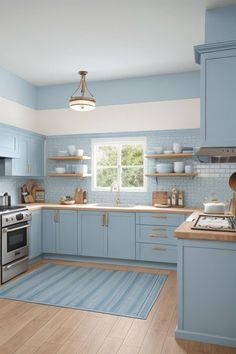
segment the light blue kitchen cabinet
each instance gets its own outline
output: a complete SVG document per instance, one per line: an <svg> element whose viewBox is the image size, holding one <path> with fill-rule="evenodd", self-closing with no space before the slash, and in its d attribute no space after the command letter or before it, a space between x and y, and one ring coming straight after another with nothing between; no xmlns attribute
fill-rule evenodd
<svg viewBox="0 0 236 354"><path fill-rule="evenodd" d="M57 231L56 240L56 247L57 253L62 254L73 255L77 255L78 239L77 235L78 231L77 225L78 227L77 219L78 215L78 211L65 210L60 210L59 213L59 221L56 217L57 223L57 227L58 227Z"/></svg>
<svg viewBox="0 0 236 354"><path fill-rule="evenodd" d="M201 64L201 90L200 94L201 102L201 145L208 147L230 147L235 146L236 116L235 117L236 107L235 93L236 91L236 41L231 42L208 44L195 47L196 55L196 61Z"/></svg>
<svg viewBox="0 0 236 354"><path fill-rule="evenodd" d="M106 218L106 224L108 236L107 235L108 247L108 257L112 258L127 259L135 259L135 213L113 212L108 212Z"/></svg>
<svg viewBox="0 0 236 354"><path fill-rule="evenodd" d="M19 158L12 160L12 175L15 176L35 176L35 177L44 175L44 138L39 136L29 135L18 135L19 145Z"/></svg>
<svg viewBox="0 0 236 354"><path fill-rule="evenodd" d="M43 137L34 136L30 138L30 175L33 176L44 176L44 141L45 141Z"/></svg>
<svg viewBox="0 0 236 354"><path fill-rule="evenodd" d="M5 157L18 158L19 156L19 143L17 134L14 128L11 129L11 128L4 125L0 124L0 155L1 157Z"/></svg>
<svg viewBox="0 0 236 354"><path fill-rule="evenodd" d="M236 308L235 304L236 294L236 278L235 274L236 266L236 242L209 241L182 239L178 239L178 259L177 272L178 286L177 293L178 303L177 301L178 311L176 337L179 338L207 342L236 347Z"/></svg>
<svg viewBox="0 0 236 354"><path fill-rule="evenodd" d="M77 211L65 210L54 210L45 209L43 212L43 253L53 253L69 255L77 255L77 244L78 240L77 235Z"/></svg>
<svg viewBox="0 0 236 354"><path fill-rule="evenodd" d="M56 240L57 226L56 219L57 215L55 210L44 209L42 213L43 217L43 238L42 236L43 244L43 253L56 253Z"/></svg>
<svg viewBox="0 0 236 354"><path fill-rule="evenodd" d="M37 210L32 212L32 218L31 225L29 233L29 259L32 259L37 257L41 255L42 253L42 223L41 210Z"/></svg>
<svg viewBox="0 0 236 354"><path fill-rule="evenodd" d="M186 216L181 214L167 213L153 213L136 213L136 259L138 260L159 262L168 263L177 263L177 242L174 236L174 230L185 220Z"/></svg>
<svg viewBox="0 0 236 354"><path fill-rule="evenodd" d="M81 212L81 224L82 250L82 255L86 256L103 257L107 257L107 238L106 217L106 212L98 212L90 211L88 212Z"/></svg>

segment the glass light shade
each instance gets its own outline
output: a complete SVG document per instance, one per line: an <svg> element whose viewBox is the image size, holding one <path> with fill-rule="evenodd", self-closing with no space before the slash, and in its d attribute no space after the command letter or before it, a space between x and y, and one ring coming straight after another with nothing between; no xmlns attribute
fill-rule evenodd
<svg viewBox="0 0 236 354"><path fill-rule="evenodd" d="M78 111L89 111L95 109L96 100L95 99L83 96L81 97L71 97L69 103L71 109Z"/></svg>

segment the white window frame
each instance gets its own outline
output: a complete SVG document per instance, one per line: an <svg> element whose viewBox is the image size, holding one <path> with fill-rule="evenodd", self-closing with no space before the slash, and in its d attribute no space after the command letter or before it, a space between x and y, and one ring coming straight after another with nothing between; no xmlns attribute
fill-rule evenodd
<svg viewBox="0 0 236 354"><path fill-rule="evenodd" d="M92 174L91 183L92 183L91 188L92 191L110 191L110 187L97 187L96 184L96 149L97 145L112 145L131 144L142 144L144 152L146 151L146 137L116 137L112 138L103 138L93 139L91 140L92 150L92 157L91 170ZM144 157L143 162L144 173L144 177L143 181L144 181L143 187L138 188L122 187L120 185L120 191L123 192L146 192L147 190L147 184L145 175L146 171L146 160ZM117 166L121 166L121 162L119 161ZM119 154L119 158L121 158L121 154Z"/></svg>

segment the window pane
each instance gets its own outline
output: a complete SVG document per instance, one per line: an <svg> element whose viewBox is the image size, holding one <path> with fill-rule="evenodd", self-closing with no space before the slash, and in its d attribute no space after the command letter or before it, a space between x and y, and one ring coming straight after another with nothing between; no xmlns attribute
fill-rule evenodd
<svg viewBox="0 0 236 354"><path fill-rule="evenodd" d="M144 172L142 167L131 167L127 168L122 168L122 187L127 188L127 187L134 188L143 187L143 174Z"/></svg>
<svg viewBox="0 0 236 354"><path fill-rule="evenodd" d="M122 145L122 150L121 163L123 166L132 165L143 165L143 145L130 145L126 144L128 145Z"/></svg>
<svg viewBox="0 0 236 354"><path fill-rule="evenodd" d="M117 179L117 168L98 168L97 171L97 187L110 187Z"/></svg>
<svg viewBox="0 0 236 354"><path fill-rule="evenodd" d="M98 146L97 151L97 166L116 166L117 164L117 158L118 154L117 151L117 147L111 146Z"/></svg>

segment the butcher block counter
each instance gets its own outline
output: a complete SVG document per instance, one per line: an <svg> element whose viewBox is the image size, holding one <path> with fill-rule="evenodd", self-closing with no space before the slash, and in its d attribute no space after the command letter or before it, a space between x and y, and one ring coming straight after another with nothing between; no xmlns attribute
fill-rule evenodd
<svg viewBox="0 0 236 354"><path fill-rule="evenodd" d="M201 212L195 212L175 230L175 236L177 240L178 259L177 260L177 280L178 284L177 297L177 326L175 334L177 338L185 339L217 344L232 347L236 347L236 305L235 307L236 296L236 232L227 232L195 230L191 229Z"/></svg>
<svg viewBox="0 0 236 354"><path fill-rule="evenodd" d="M197 211L190 215L187 219L187 220L178 227L175 231L175 236L178 238L184 239L201 240L208 240L223 241L236 242L236 232L220 231L197 230L190 229L192 228L192 227L195 223L198 217L203 212Z"/></svg>

